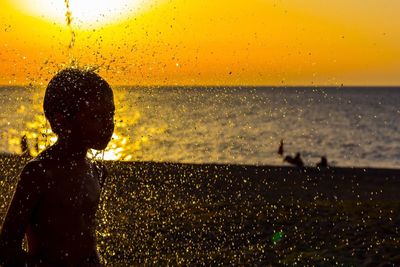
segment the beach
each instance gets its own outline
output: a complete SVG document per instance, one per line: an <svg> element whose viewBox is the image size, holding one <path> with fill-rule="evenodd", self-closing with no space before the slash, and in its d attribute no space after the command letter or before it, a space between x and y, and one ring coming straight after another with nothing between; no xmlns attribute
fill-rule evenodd
<svg viewBox="0 0 400 267"><path fill-rule="evenodd" d="M330 168L326 169L244 165L159 163L155 162L111 162L106 162L110 175L103 190L98 217L98 245L100 253L107 266L158 265L229 265L274 266L395 266L400 265L400 200L398 196L400 185L400 169L360 168ZM1 198L0 215L3 220L19 170L22 166L21 157L13 155L1 155L0 182Z"/></svg>

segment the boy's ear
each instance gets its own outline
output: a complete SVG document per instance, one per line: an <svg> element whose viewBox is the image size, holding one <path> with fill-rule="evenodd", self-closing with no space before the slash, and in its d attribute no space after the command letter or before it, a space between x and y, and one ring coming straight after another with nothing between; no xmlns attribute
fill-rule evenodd
<svg viewBox="0 0 400 267"><path fill-rule="evenodd" d="M60 113L55 113L53 119L53 123L52 127L54 132L60 135L68 135L71 129L72 124L71 120L68 119Z"/></svg>

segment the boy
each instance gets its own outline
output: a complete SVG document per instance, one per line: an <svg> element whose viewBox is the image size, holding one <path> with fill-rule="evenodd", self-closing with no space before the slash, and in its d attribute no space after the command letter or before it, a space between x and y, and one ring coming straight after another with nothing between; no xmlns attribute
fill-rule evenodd
<svg viewBox="0 0 400 267"><path fill-rule="evenodd" d="M76 267L93 266L102 266L96 249L95 222L95 215L99 201L101 189L107 176L107 172L104 166L90 161L86 156L89 149L104 150L110 140L114 129L114 106L112 89L105 80L93 72L70 68L61 71L52 78L46 90L43 107L45 115L58 139L56 143L44 151L26 165L21 173L19 181L0 233L0 266L56 266L61 267L72 266ZM25 234L28 242L28 252L23 251L21 245Z"/></svg>

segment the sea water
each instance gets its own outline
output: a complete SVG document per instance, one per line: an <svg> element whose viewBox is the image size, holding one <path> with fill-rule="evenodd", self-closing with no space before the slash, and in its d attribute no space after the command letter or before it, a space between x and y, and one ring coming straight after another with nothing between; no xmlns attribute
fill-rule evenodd
<svg viewBox="0 0 400 267"><path fill-rule="evenodd" d="M327 156L329 164L339 166L374 167L389 167L396 168L400 166L400 88L305 88L229 87L164 87L160 88L126 87L115 87L116 108L116 132L120 138L124 136L121 142L114 144L114 153L126 153L119 159L149 161L199 163L263 164L278 165L283 164L282 157L276 153L283 138L285 155L293 155L300 152L305 164L312 166L318 162L321 156ZM0 92L0 128L1 134L0 151L19 154L18 139L23 132L34 131L34 124L43 114L41 106L42 102L43 90L19 87L1 87Z"/></svg>

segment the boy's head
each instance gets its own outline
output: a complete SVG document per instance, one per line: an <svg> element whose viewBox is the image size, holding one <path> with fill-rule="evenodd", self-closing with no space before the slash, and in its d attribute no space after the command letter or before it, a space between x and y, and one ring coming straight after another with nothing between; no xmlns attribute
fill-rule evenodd
<svg viewBox="0 0 400 267"><path fill-rule="evenodd" d="M72 137L81 141L87 148L104 149L111 138L114 127L113 117L115 109L113 99L113 93L111 88L107 82L98 75L92 71L84 70L73 68L68 68L61 71L54 76L49 83L46 89L43 106L45 115L49 122L53 131L61 138Z"/></svg>

